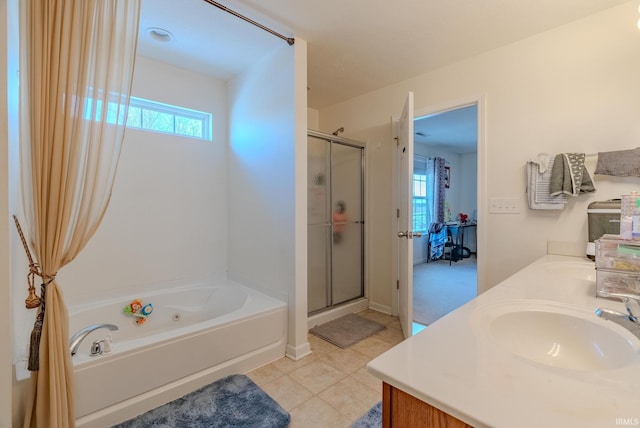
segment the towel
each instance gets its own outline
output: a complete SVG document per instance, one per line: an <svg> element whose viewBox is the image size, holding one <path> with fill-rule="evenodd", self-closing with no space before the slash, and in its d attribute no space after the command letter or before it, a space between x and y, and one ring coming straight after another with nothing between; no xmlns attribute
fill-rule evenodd
<svg viewBox="0 0 640 428"><path fill-rule="evenodd" d="M551 174L554 162L554 158L543 152L527 162L527 175L528 179L527 192L528 209L551 210L562 210L568 201L567 195L563 194L556 196L550 196L550 186Z"/></svg>
<svg viewBox="0 0 640 428"><path fill-rule="evenodd" d="M640 148L634 148L636 149L627 150L604 152L598 153L598 159L595 174L609 175L614 176L640 176Z"/></svg>
<svg viewBox="0 0 640 428"><path fill-rule="evenodd" d="M428 255L431 260L439 259L443 255L444 247L447 241L447 227L442 223L431 223L429 230L430 254Z"/></svg>
<svg viewBox="0 0 640 428"><path fill-rule="evenodd" d="M550 183L550 195L553 196L564 194L575 197L582 193L590 193L596 190L590 171L586 168L585 163L586 154L582 153L562 153L555 156Z"/></svg>

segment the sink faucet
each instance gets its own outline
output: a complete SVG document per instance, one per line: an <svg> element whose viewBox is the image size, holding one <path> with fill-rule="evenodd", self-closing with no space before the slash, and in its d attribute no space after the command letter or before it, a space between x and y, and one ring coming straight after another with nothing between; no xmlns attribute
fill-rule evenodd
<svg viewBox="0 0 640 428"><path fill-rule="evenodd" d="M87 335L96 330L102 328L107 328L112 331L118 330L118 326L111 324L97 324L91 325L80 330L73 335L70 340L70 351L72 356L76 354L79 347L81 343Z"/></svg>
<svg viewBox="0 0 640 428"><path fill-rule="evenodd" d="M624 313L608 309L597 308L595 312L598 317L612 321L624 327L640 339L640 321L637 316L640 316L640 296L623 293L616 293L600 291L600 295L604 297L612 297L620 299L625 305L627 313Z"/></svg>

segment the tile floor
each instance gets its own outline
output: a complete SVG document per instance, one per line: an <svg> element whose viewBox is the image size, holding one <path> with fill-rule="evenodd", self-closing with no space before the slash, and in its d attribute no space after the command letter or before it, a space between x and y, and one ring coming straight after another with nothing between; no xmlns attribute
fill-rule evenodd
<svg viewBox="0 0 640 428"><path fill-rule="evenodd" d="M400 324L397 318L372 310L366 310L358 314L386 325L386 329L346 349L342 349L313 335L309 335L312 354L298 361L282 358L270 364L249 372L248 376L292 415L290 428L328 428L349 427L372 406L382 399L382 382L366 372L366 365L369 361L403 340Z"/></svg>

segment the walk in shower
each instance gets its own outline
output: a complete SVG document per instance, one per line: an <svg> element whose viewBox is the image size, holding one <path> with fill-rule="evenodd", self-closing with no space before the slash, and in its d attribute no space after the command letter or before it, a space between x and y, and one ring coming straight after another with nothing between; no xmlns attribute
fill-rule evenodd
<svg viewBox="0 0 640 428"><path fill-rule="evenodd" d="M361 143L332 135L308 131L308 314L312 315L364 296L364 149Z"/></svg>

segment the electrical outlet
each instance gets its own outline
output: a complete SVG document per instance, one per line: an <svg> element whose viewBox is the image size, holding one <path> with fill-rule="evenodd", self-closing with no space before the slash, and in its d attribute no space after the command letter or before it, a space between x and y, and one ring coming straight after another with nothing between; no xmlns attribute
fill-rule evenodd
<svg viewBox="0 0 640 428"><path fill-rule="evenodd" d="M520 213L520 198L500 197L490 197L489 200L489 213L512 214L516 214Z"/></svg>

